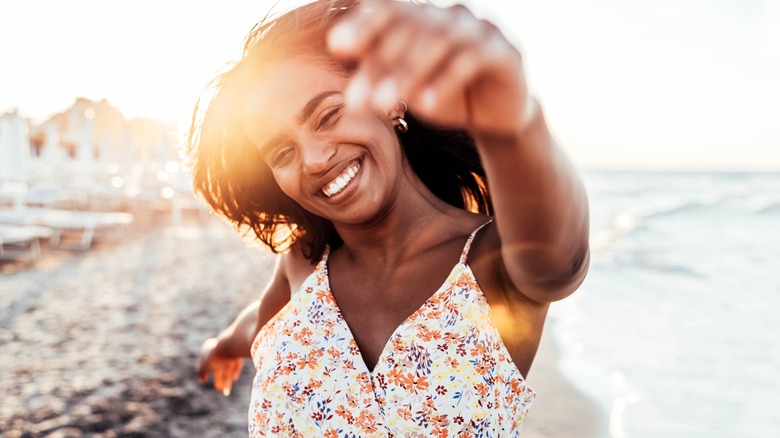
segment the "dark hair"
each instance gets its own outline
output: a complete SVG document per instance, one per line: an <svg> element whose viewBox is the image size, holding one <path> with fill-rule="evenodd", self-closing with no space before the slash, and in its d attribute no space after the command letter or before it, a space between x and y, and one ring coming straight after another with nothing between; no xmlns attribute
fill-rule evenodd
<svg viewBox="0 0 780 438"><path fill-rule="evenodd" d="M313 56L349 74L355 66L337 61L330 57L325 46L325 37L328 29L349 10L360 4L360 0L324 0L311 3L274 18L267 16L253 28L245 40L242 58L212 80L196 103L186 141L186 150L193 179L194 190L220 215L244 235L251 233L277 253L285 251L294 245L299 246L305 257L314 262L320 259L327 245L334 248L343 244L331 221L309 212L282 192L265 162L245 131L241 114L246 87L255 81L261 69L277 60L300 55ZM493 214L484 171L473 139L463 131L434 127L417 120L409 110L405 116L409 129L399 139L410 165L423 182L437 197L454 206L486 214Z"/></svg>

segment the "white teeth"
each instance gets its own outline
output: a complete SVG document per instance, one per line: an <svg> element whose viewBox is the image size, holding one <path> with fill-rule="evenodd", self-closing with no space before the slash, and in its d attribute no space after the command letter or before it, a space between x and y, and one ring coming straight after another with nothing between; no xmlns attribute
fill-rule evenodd
<svg viewBox="0 0 780 438"><path fill-rule="evenodd" d="M348 185L360 169L360 163L357 162L346 169L329 183L322 188L322 192L328 197L331 197L340 192Z"/></svg>

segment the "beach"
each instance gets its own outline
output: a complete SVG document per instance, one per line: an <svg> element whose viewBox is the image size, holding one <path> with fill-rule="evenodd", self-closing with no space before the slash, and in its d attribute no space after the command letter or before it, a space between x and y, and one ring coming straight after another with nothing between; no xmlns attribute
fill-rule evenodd
<svg viewBox="0 0 780 438"><path fill-rule="evenodd" d="M246 437L246 417L253 371L249 361L229 398L198 382L195 369L201 342L222 330L245 305L255 299L270 275L274 259L270 251L248 246L229 226L210 215L196 214L185 217L180 226L173 228L168 214L160 212L138 215L119 242L100 242L85 252L46 249L38 262L3 262L0 266L0 351L3 362L0 378L0 435L7 437L114 437ZM537 359L527 379L538 393L522 435L529 438L556 437L590 438L606 436L606 417L599 407L564 379L557 366L559 351L553 336L546 329Z"/></svg>

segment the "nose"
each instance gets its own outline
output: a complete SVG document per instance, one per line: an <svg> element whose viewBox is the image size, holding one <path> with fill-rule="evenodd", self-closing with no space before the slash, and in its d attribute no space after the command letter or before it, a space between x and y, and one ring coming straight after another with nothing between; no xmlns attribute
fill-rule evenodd
<svg viewBox="0 0 780 438"><path fill-rule="evenodd" d="M301 159L303 171L308 174L316 175L328 169L330 160L334 156L336 148L331 142L327 141L309 138L300 148Z"/></svg>

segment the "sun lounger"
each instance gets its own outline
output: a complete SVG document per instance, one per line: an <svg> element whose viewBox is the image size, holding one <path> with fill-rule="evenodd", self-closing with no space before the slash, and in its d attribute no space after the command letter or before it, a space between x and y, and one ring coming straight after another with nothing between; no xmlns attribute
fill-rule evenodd
<svg viewBox="0 0 780 438"><path fill-rule="evenodd" d="M67 247L84 250L90 248L94 239L97 234L114 239L117 239L123 235L125 227L133 222L133 216L129 213L57 210L53 210L44 215L41 223L60 232L60 239L55 245L62 248ZM71 236L75 238L70 240Z"/></svg>
<svg viewBox="0 0 780 438"><path fill-rule="evenodd" d="M0 211L0 223L7 223L19 225L36 225L50 228L55 231L51 242L52 246L61 248L85 250L90 248L95 238L99 234L103 236L116 239L123 235L125 227L133 222L133 215L129 213L39 209L32 208Z"/></svg>
<svg viewBox="0 0 780 438"><path fill-rule="evenodd" d="M56 232L50 228L31 225L12 225L0 224L0 259L24 259L37 260L40 256L40 240L55 238Z"/></svg>

